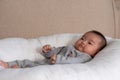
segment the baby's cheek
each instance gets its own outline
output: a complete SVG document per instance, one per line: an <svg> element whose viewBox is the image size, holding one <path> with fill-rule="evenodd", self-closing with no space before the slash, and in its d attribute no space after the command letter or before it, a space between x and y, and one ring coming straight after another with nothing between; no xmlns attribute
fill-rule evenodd
<svg viewBox="0 0 120 80"><path fill-rule="evenodd" d="M91 48L86 48L85 47L84 52L89 54L90 52L91 54L92 50Z"/></svg>
<svg viewBox="0 0 120 80"><path fill-rule="evenodd" d="M82 48L78 48L79 51L83 52L83 49Z"/></svg>

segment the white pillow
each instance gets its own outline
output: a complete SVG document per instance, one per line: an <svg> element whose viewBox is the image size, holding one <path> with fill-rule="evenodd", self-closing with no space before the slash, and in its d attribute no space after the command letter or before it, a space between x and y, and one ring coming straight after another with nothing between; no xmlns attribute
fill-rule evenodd
<svg viewBox="0 0 120 80"><path fill-rule="evenodd" d="M112 39L103 50L100 51L94 58L95 59L91 59L93 60L88 63L92 64L96 63L94 64L100 66L98 67L102 66L103 67L104 66L109 68L113 67L117 68L115 67L120 67L120 62L119 64L120 58L120 39Z"/></svg>
<svg viewBox="0 0 120 80"><path fill-rule="evenodd" d="M0 59L6 61L10 61L18 59L20 60L25 59L35 60L35 54L32 54L36 52L33 52L36 50L34 49L35 50L31 49L34 47L30 45L33 43L35 44L33 40L32 42L26 39L22 38L4 38L6 39L1 39L0 42Z"/></svg>

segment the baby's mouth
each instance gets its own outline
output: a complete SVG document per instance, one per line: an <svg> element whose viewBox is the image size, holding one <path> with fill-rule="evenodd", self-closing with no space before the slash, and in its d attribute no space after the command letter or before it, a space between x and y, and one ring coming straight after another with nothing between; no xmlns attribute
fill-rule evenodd
<svg viewBox="0 0 120 80"><path fill-rule="evenodd" d="M83 50L83 46L81 45L79 45L78 50L82 52Z"/></svg>

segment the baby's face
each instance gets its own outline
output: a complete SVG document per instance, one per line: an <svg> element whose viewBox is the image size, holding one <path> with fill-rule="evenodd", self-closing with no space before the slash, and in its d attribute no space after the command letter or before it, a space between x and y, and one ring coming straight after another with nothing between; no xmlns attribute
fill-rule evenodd
<svg viewBox="0 0 120 80"><path fill-rule="evenodd" d="M102 46L100 46L101 44L101 40L102 42L101 37L94 33L89 33L91 32L87 33L86 34L82 36L83 37L79 39L75 44L75 48L80 51L83 52L84 52L92 56L93 56L98 52L100 47Z"/></svg>

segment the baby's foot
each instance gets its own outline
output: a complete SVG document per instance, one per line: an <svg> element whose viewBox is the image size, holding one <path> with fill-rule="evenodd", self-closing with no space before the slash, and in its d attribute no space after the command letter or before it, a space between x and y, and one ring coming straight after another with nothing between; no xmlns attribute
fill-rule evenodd
<svg viewBox="0 0 120 80"><path fill-rule="evenodd" d="M8 63L1 60L0 61L0 66L5 67L3 68L8 68Z"/></svg>

